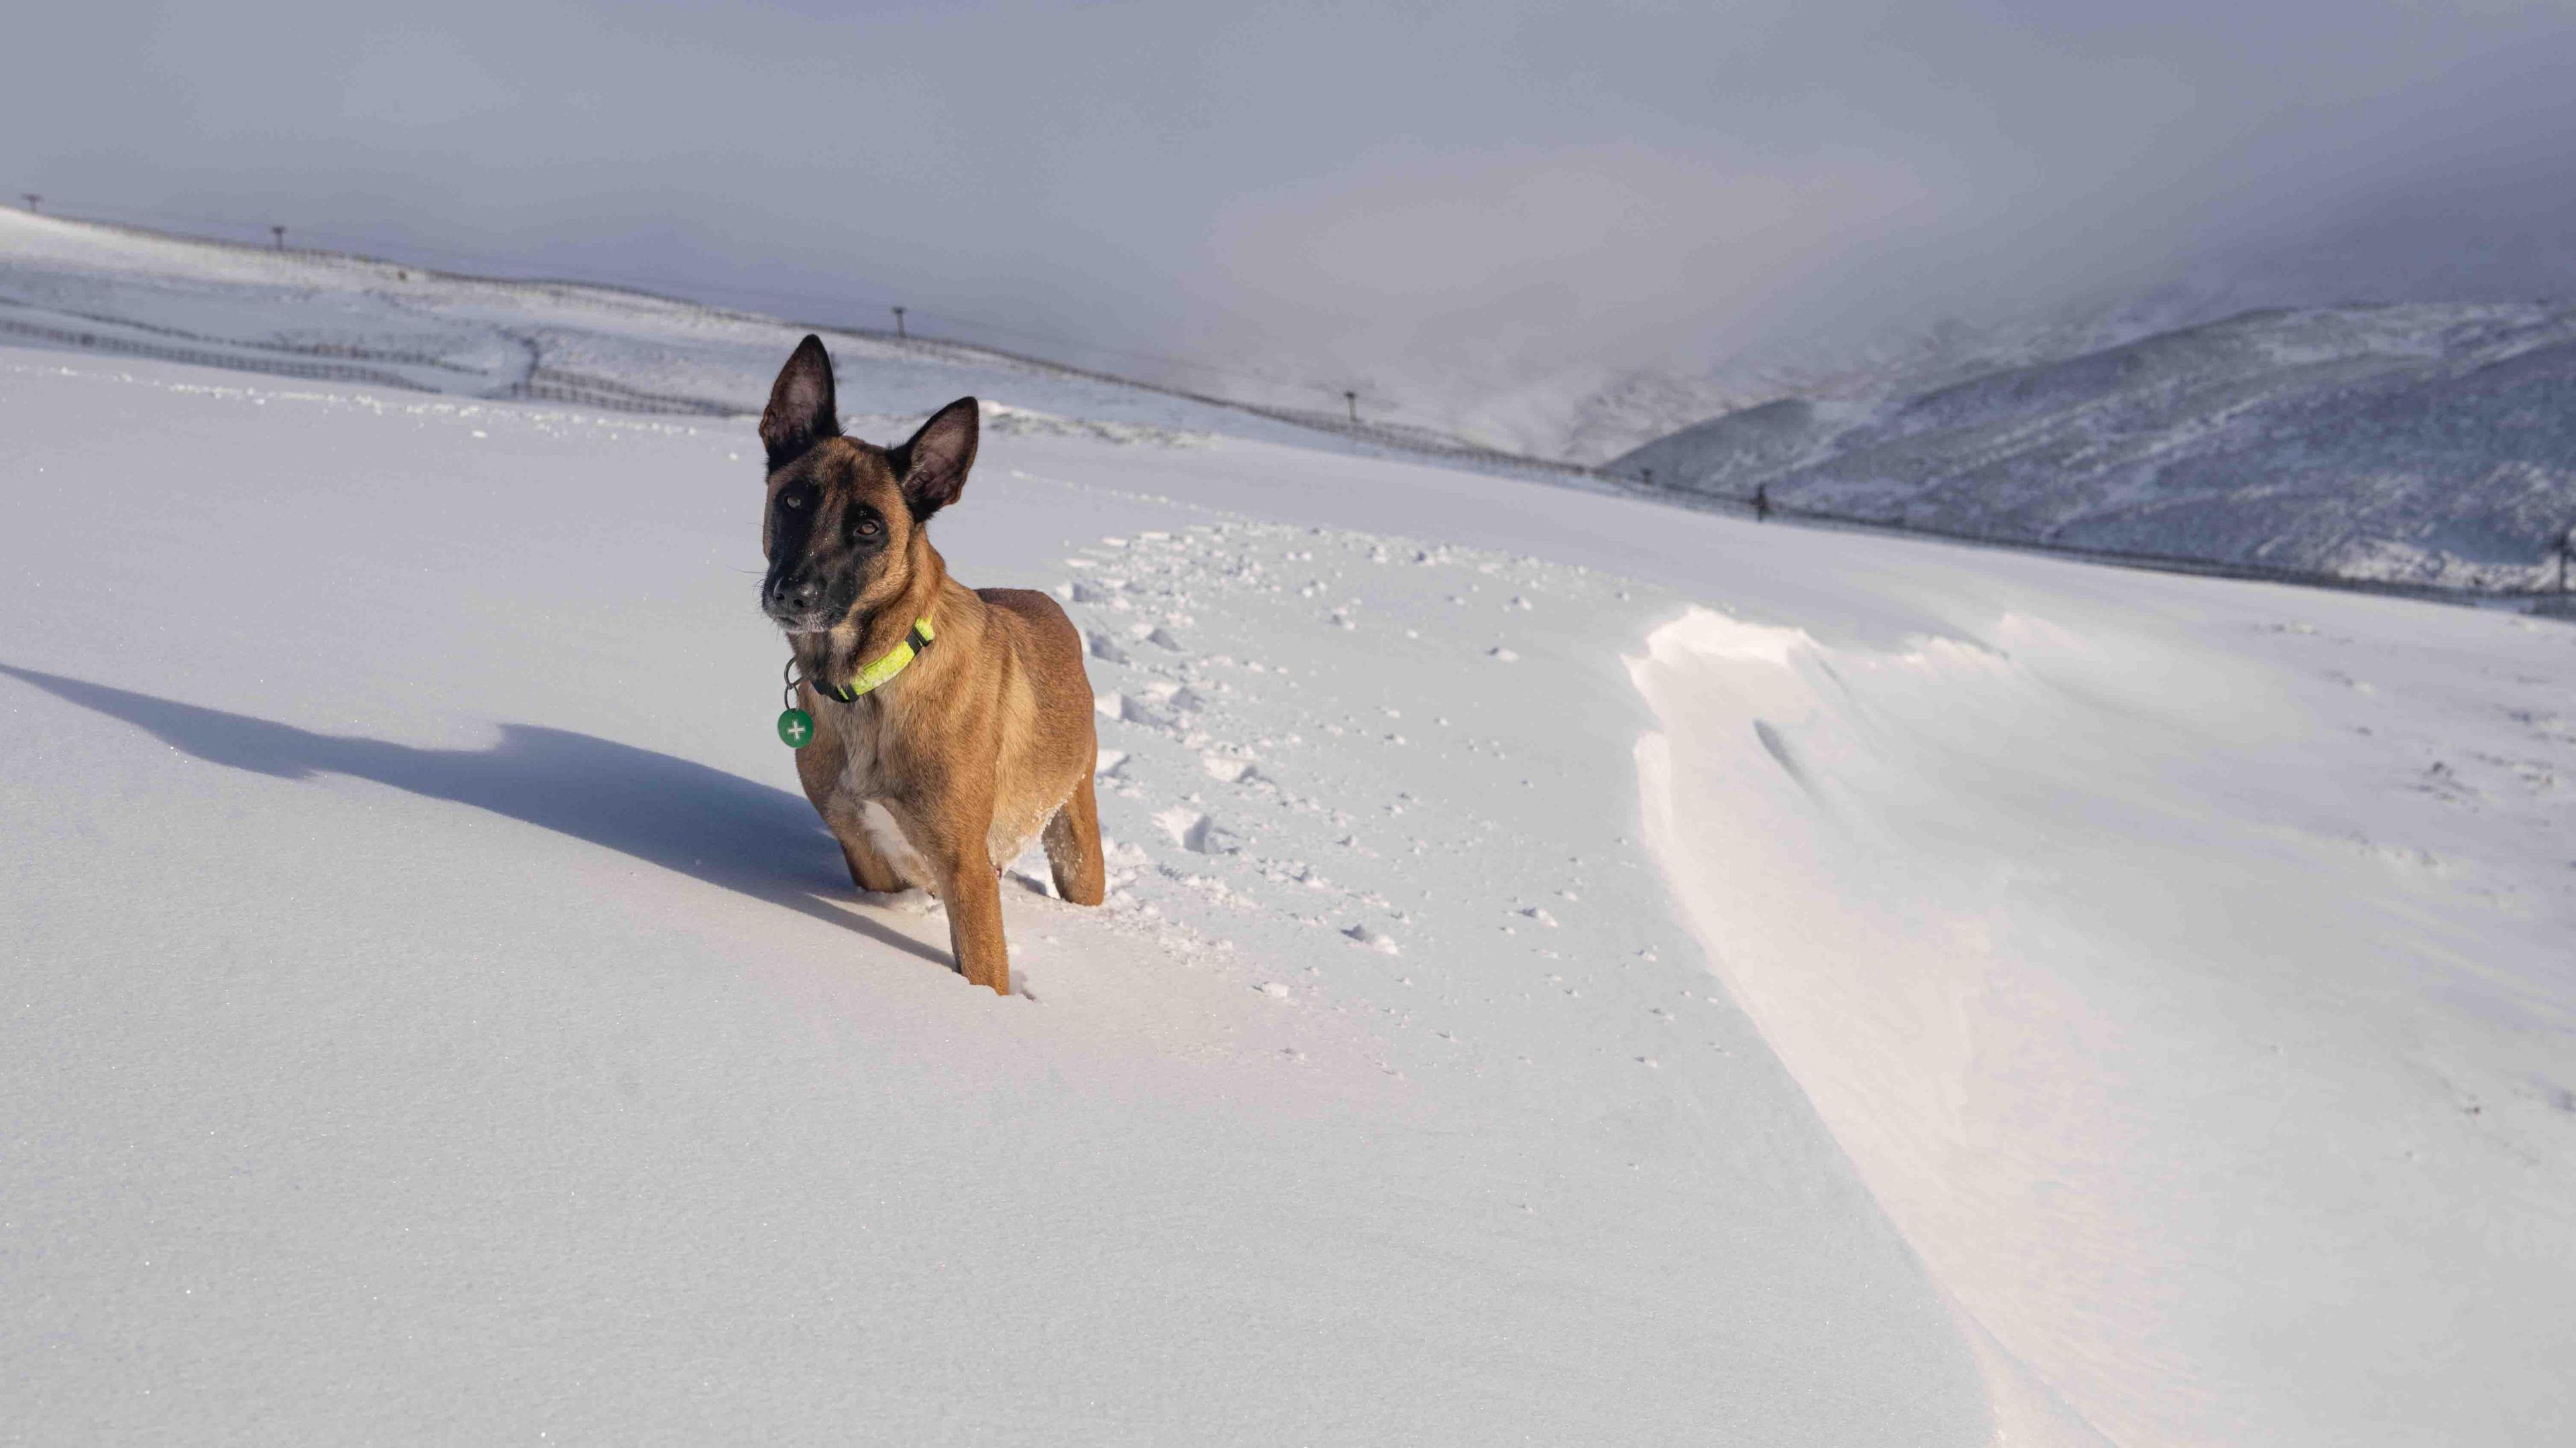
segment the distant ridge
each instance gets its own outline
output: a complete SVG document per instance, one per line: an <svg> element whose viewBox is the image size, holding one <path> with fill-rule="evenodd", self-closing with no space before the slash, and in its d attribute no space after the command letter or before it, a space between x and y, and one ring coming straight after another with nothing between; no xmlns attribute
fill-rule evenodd
<svg viewBox="0 0 2576 1448"><path fill-rule="evenodd" d="M1688 495L1740 501L1762 487L1775 505L1919 530L2072 550L2143 554L2438 589L2496 591L2545 589L2556 579L2555 551L2576 521L2576 307L2546 304L2381 306L2257 311L1881 401L1791 397L1713 418L1630 451L1609 465Z"/></svg>

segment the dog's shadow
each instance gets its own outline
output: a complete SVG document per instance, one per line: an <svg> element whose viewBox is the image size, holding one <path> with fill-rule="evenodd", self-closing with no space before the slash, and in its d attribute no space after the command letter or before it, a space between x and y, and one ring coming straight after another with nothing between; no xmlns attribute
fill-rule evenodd
<svg viewBox="0 0 2576 1448"><path fill-rule="evenodd" d="M952 969L950 957L822 897L853 894L837 850L803 797L686 760L568 730L503 723L500 742L484 750L424 749L381 740L334 735L0 663L0 671L92 711L128 722L201 760L289 781L336 773L516 819L859 932L887 946Z"/></svg>

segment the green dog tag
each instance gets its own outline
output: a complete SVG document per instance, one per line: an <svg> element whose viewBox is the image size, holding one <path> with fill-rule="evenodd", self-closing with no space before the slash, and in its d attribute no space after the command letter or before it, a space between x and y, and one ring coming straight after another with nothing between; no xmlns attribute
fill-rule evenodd
<svg viewBox="0 0 2576 1448"><path fill-rule="evenodd" d="M790 708L779 714L777 722L777 732L782 741L793 748L800 748L812 739L814 727L811 715L803 709Z"/></svg>

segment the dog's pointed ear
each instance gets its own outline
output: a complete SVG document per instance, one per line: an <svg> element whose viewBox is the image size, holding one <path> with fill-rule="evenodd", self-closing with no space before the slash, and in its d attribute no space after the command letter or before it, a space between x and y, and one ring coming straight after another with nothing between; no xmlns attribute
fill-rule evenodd
<svg viewBox="0 0 2576 1448"><path fill-rule="evenodd" d="M980 428L979 403L972 396L958 399L939 410L907 441L889 454L915 520L923 520L959 498L977 452Z"/></svg>
<svg viewBox="0 0 2576 1448"><path fill-rule="evenodd" d="M771 472L788 465L822 440L840 435L831 360L819 336L808 334L779 373L759 427Z"/></svg>

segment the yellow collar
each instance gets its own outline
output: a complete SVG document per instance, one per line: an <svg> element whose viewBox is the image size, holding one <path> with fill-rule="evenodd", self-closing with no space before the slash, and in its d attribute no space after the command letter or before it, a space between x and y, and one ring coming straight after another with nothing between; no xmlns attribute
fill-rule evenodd
<svg viewBox="0 0 2576 1448"><path fill-rule="evenodd" d="M905 638L890 651L867 665L845 686L838 688L815 684L816 692L844 703L850 703L884 685L900 673L930 646L936 635L930 618L925 616L918 619Z"/></svg>

